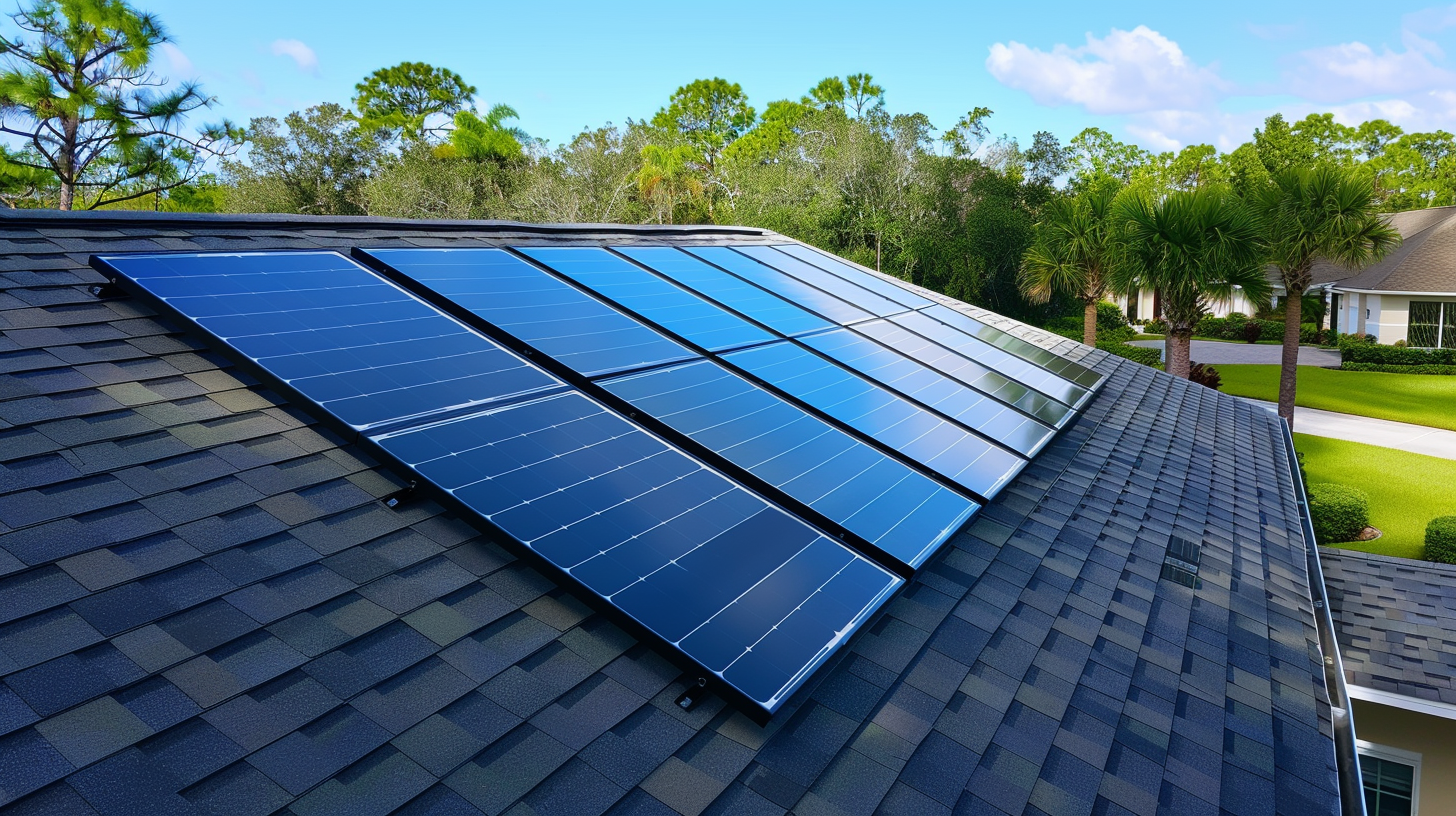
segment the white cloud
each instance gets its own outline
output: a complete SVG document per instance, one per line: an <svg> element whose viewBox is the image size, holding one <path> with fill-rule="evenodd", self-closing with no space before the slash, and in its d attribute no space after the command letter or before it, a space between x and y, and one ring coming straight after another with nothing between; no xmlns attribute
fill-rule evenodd
<svg viewBox="0 0 1456 816"><path fill-rule="evenodd" d="M1379 52L1362 42L1352 42L1302 51L1296 58L1298 63L1286 74L1285 80L1290 91L1303 98L1318 102L1340 102L1378 95L1400 94L1456 84L1456 75L1434 64L1425 49L1412 48L1397 52L1386 48Z"/></svg>
<svg viewBox="0 0 1456 816"><path fill-rule="evenodd" d="M160 44L159 49L168 64L170 75L176 78L191 79L196 77L197 73L192 62L183 51L171 43L165 42Z"/></svg>
<svg viewBox="0 0 1456 816"><path fill-rule="evenodd" d="M1206 106L1228 86L1212 68L1195 65L1174 41L1142 24L1131 31L1114 29L1101 40L1088 33L1085 46L1056 45L1048 52L1015 41L992 44L986 63L987 70L1004 85L1028 92L1039 103L1048 105L1077 104L1094 114L1128 114L1164 110L1189 110Z"/></svg>
<svg viewBox="0 0 1456 816"><path fill-rule="evenodd" d="M307 73L318 74L318 59L313 49L301 41L293 39L278 39L273 42L271 46L272 53L276 56L286 56L294 60L298 68Z"/></svg>

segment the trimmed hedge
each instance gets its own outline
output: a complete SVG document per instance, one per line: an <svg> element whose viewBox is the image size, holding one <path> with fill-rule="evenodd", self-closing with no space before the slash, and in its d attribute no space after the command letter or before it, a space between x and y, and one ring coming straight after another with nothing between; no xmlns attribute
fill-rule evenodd
<svg viewBox="0 0 1456 816"><path fill-rule="evenodd" d="M1341 364L1340 370L1353 371L1361 371L1402 374L1439 375L1456 375L1456 365L1385 365L1370 363L1359 363L1347 362Z"/></svg>
<svg viewBox="0 0 1456 816"><path fill-rule="evenodd" d="M1309 508L1317 542L1325 544L1355 540L1369 524L1368 496L1361 490L1343 485L1327 483L1309 485Z"/></svg>
<svg viewBox="0 0 1456 816"><path fill-rule="evenodd" d="M1424 560L1447 564L1456 564L1456 516L1445 516L1433 519L1426 527L1424 545L1425 543Z"/></svg>
<svg viewBox="0 0 1456 816"><path fill-rule="evenodd" d="M1156 348L1149 348L1134 346L1122 342L1104 341L1098 341L1096 348L1150 367L1158 367L1161 363L1161 350Z"/></svg>
<svg viewBox="0 0 1456 816"><path fill-rule="evenodd" d="M1341 363L1352 363L1373 364L1387 366L1401 366L1456 365L1456 349L1429 349L1411 348L1365 343L1341 343Z"/></svg>
<svg viewBox="0 0 1456 816"><path fill-rule="evenodd" d="M1249 341L1249 337L1256 330L1250 327L1257 326L1257 335L1254 341L1278 341L1283 339L1284 324L1280 321L1266 320L1251 320L1238 313L1234 313L1225 318L1207 316L1201 319L1194 329L1194 335L1200 337L1244 341Z"/></svg>

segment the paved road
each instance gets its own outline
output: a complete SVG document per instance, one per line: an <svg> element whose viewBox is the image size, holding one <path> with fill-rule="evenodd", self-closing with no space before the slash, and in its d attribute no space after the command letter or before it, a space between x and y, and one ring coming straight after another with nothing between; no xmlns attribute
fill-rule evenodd
<svg viewBox="0 0 1456 816"><path fill-rule="evenodd" d="M1282 347L1277 345L1220 342L1195 339L1191 341L1191 358L1193 362L1217 365L1222 364L1279 364ZM1340 351L1301 346L1299 354L1299 365L1338 367L1340 363ZM1133 340L1130 345L1163 349L1164 340Z"/></svg>
<svg viewBox="0 0 1456 816"><path fill-rule="evenodd" d="M1295 408L1294 432L1345 440L1449 459L1456 460L1456 431L1301 407ZM1275 403L1254 400L1249 400L1273 412L1278 410Z"/></svg>

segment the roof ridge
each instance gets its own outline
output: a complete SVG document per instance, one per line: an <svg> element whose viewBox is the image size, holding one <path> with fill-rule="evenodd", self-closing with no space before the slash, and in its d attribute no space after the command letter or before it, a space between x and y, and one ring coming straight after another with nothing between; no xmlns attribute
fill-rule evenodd
<svg viewBox="0 0 1456 816"><path fill-rule="evenodd" d="M562 224L521 222L504 220L448 220L395 218L378 216L310 215L279 213L191 213L114 210L103 211L17 210L0 209L0 228L27 227L131 227L148 226L171 227L195 225L253 228L276 225L298 228L375 229L382 227L426 231L471 231L534 232L555 234L617 232L676 235L715 234L768 236L776 233L762 228L731 225L692 225L581 223Z"/></svg>

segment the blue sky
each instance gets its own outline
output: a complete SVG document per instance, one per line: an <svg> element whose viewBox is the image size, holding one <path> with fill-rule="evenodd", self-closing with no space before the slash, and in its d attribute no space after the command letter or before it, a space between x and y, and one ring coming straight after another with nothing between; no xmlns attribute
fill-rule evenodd
<svg viewBox="0 0 1456 816"><path fill-rule="evenodd" d="M719 76L740 83L760 111L769 100L798 96L824 76L868 71L885 87L892 112L922 111L943 128L977 104L993 108L992 129L1027 142L1034 131L1048 129L1065 139L1092 125L1156 150L1205 141L1226 149L1246 140L1263 117L1277 110L1297 117L1313 110L1333 111L1346 122L1384 116L1409 130L1456 129L1456 7L1394 2L1220 3L1125 2L960 3L925 0L917 4L851 2L811 4L744 0L734 4L558 2L340 2L252 0L244 6L193 0L132 0L138 7L157 13L175 38L157 62L168 76L196 76L220 102L212 115L244 123L254 116L279 115L325 101L348 102L354 83L375 68L412 59L450 67L478 87L481 105L506 102L520 111L522 128L557 145L585 127L651 116L677 87L698 77Z"/></svg>

